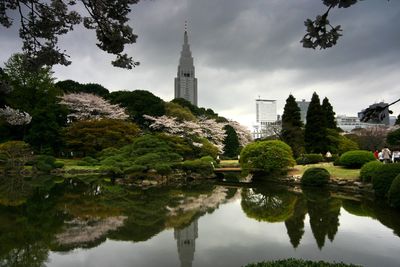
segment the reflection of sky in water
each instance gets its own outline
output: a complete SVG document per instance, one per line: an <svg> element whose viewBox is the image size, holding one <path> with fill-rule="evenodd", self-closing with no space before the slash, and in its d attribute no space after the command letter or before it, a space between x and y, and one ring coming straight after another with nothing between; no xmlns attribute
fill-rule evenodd
<svg viewBox="0 0 400 267"><path fill-rule="evenodd" d="M193 266L240 266L252 262L293 257L316 260L340 261L368 266L400 266L400 238L378 221L367 217L358 217L350 214L342 208L340 212L339 223L339 228L333 242L326 238L324 247L319 250L309 224L309 215L305 219L305 232L298 247L294 249L291 244L284 223L274 223L260 222L246 217L242 210L239 199L232 203L222 205L212 213L200 217L198 221L198 237L195 241L195 252ZM108 240L97 247L89 250L77 249L65 254L61 253L50 253L48 265L57 267L74 266L180 266L176 242L173 229L169 229L159 234L146 242L133 243Z"/></svg>

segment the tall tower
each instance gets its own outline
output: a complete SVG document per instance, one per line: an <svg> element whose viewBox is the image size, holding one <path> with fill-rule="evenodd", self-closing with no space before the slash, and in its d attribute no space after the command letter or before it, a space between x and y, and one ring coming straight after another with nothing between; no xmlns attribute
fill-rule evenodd
<svg viewBox="0 0 400 267"><path fill-rule="evenodd" d="M177 75L175 79L175 98L183 98L187 100L193 104L197 106L198 101L197 86L197 78L195 78L195 70L193 62L193 58L191 54L190 47L188 42L187 23L185 23L184 41L180 57Z"/></svg>

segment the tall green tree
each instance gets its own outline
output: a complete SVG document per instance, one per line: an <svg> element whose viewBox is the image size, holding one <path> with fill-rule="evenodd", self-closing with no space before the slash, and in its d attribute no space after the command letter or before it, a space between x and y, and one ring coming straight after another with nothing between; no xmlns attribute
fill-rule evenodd
<svg viewBox="0 0 400 267"><path fill-rule="evenodd" d="M59 151L61 144L61 129L66 123L67 109L58 104L61 91L54 86L54 79L50 67L43 67L34 71L27 68L27 59L25 55L21 54L14 54L5 64L4 72L7 76L11 89L6 98L6 103L10 106L29 113L32 117L32 122L15 136L10 136L10 139L24 139L39 153L55 152ZM8 131L13 134L16 131Z"/></svg>
<svg viewBox="0 0 400 267"><path fill-rule="evenodd" d="M320 102L319 96L314 91L307 113L306 118L307 122L305 128L305 134L304 138L305 142L305 148L308 153L325 153L327 150L327 134L326 127L325 118Z"/></svg>
<svg viewBox="0 0 400 267"><path fill-rule="evenodd" d="M229 125L225 125L224 127L226 135L225 139L224 140L224 155L231 158L235 157L239 154L240 146L239 140L236 132L233 127Z"/></svg>
<svg viewBox="0 0 400 267"><path fill-rule="evenodd" d="M143 117L143 115L157 116L161 116L165 114L165 108L164 101L150 92L145 90L136 90L134 91L122 91L112 92L108 97L113 104L118 104L126 109L131 119L141 127L147 127L147 121Z"/></svg>
<svg viewBox="0 0 400 267"><path fill-rule="evenodd" d="M282 140L286 143L292 148L294 156L297 157L304 152L304 132L302 128L303 124L301 120L300 108L298 106L293 95L290 94L286 101L282 118L282 133L281 131Z"/></svg>
<svg viewBox="0 0 400 267"><path fill-rule="evenodd" d="M337 129L337 125L335 119L335 113L333 110L333 108L329 101L327 97L326 96L323 100L321 108L325 117L326 128L333 129Z"/></svg>
<svg viewBox="0 0 400 267"><path fill-rule="evenodd" d="M397 117L396 122L395 120L395 125L400 125L400 113Z"/></svg>

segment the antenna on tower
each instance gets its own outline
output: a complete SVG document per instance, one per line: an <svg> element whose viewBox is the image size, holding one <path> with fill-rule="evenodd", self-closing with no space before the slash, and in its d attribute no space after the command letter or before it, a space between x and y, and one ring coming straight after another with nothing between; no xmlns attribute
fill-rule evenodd
<svg viewBox="0 0 400 267"><path fill-rule="evenodd" d="M185 31L187 31L187 20L185 20Z"/></svg>

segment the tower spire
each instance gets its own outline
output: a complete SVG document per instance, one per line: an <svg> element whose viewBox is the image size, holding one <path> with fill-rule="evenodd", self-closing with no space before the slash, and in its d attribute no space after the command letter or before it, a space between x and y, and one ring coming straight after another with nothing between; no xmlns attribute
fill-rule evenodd
<svg viewBox="0 0 400 267"><path fill-rule="evenodd" d="M184 45L188 45L188 38L187 29L188 25L187 27L187 22L185 19L185 24L184 39Z"/></svg>

